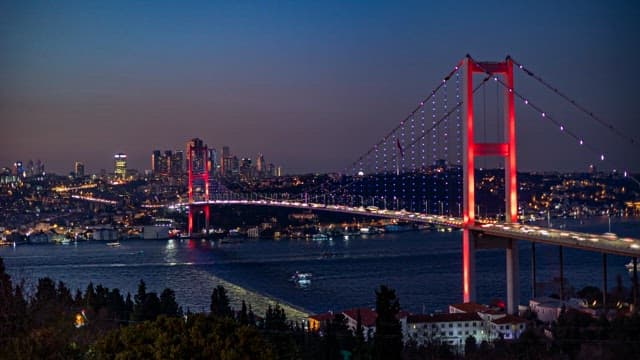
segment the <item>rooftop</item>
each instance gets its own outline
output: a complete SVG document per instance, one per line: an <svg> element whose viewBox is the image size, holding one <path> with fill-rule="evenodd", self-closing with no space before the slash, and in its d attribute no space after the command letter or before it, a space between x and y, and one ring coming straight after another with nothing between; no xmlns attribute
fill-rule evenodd
<svg viewBox="0 0 640 360"><path fill-rule="evenodd" d="M516 324L525 323L528 321L523 318L513 315L507 314L509 315L492 320L491 322L498 325L505 324Z"/></svg>
<svg viewBox="0 0 640 360"><path fill-rule="evenodd" d="M468 303L463 303L450 305L450 308L454 308L458 310L467 313L469 313L486 312L490 308L485 305L480 304L473 302L466 302Z"/></svg>
<svg viewBox="0 0 640 360"><path fill-rule="evenodd" d="M440 314L423 314L409 315L407 319L407 323L426 323L449 322L479 321L482 320L477 313L444 313Z"/></svg>

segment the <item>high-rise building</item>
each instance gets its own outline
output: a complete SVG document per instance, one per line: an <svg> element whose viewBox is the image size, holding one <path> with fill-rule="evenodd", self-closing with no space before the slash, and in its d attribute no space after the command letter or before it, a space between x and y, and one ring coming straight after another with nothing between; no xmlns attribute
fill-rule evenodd
<svg viewBox="0 0 640 360"><path fill-rule="evenodd" d="M179 150L178 150L173 153L170 163L170 171L171 175L177 176L183 174L184 170L184 152Z"/></svg>
<svg viewBox="0 0 640 360"><path fill-rule="evenodd" d="M227 176L231 175L233 166L233 158L231 157L225 157L222 159L221 168L221 174Z"/></svg>
<svg viewBox="0 0 640 360"><path fill-rule="evenodd" d="M14 175L17 177L24 177L25 175L25 174L22 161L19 160L14 163Z"/></svg>
<svg viewBox="0 0 640 360"><path fill-rule="evenodd" d="M155 150L152 152L151 161L151 169L153 174L156 175L160 174L160 170L162 161L162 155L160 150Z"/></svg>
<svg viewBox="0 0 640 360"><path fill-rule="evenodd" d="M205 146L202 140L198 138L194 138L187 142L186 147L187 159L188 157L187 166L187 171L189 166L191 166L193 171L199 172L204 170L206 166L205 159L207 155L201 150L205 148ZM198 151L192 152L192 149L198 149Z"/></svg>
<svg viewBox="0 0 640 360"><path fill-rule="evenodd" d="M33 160L30 159L27 164L25 171L26 173L26 177L31 177L38 173L37 172Z"/></svg>
<svg viewBox="0 0 640 360"><path fill-rule="evenodd" d="M233 175L235 176L239 175L240 166L240 162L237 156L232 156L231 159L231 175Z"/></svg>
<svg viewBox="0 0 640 360"><path fill-rule="evenodd" d="M74 174L75 178L80 178L84 177L84 165L82 162L78 161L76 161L74 165Z"/></svg>
<svg viewBox="0 0 640 360"><path fill-rule="evenodd" d="M259 177L263 177L265 176L266 168L265 160L263 154L258 154L257 158L256 159L256 166L257 176Z"/></svg>
<svg viewBox="0 0 640 360"><path fill-rule="evenodd" d="M252 173L252 165L251 167L252 162L250 158L242 158L241 162L240 163L240 167L239 172L240 170L240 175L247 179L253 178Z"/></svg>
<svg viewBox="0 0 640 360"><path fill-rule="evenodd" d="M36 164L36 170L39 176L40 175L44 175L45 173L45 167L44 163L42 163L40 159L37 159Z"/></svg>
<svg viewBox="0 0 640 360"><path fill-rule="evenodd" d="M222 175L229 175L231 172L231 155L229 146L223 146L222 148L222 152L220 162L220 171Z"/></svg>
<svg viewBox="0 0 640 360"><path fill-rule="evenodd" d="M217 170L218 166L218 163L217 152L215 148L211 148L207 151L209 151L208 158L208 170L210 174L215 174Z"/></svg>
<svg viewBox="0 0 640 360"><path fill-rule="evenodd" d="M114 155L115 168L114 172L116 177L121 179L125 179L127 175L127 155L123 153L119 153Z"/></svg>

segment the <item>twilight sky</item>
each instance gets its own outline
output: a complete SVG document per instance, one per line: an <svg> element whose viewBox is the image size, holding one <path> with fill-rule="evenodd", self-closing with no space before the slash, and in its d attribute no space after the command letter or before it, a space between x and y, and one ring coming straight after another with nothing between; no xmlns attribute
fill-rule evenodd
<svg viewBox="0 0 640 360"><path fill-rule="evenodd" d="M640 80L636 62L640 59L640 5L634 1L415 1L275 1L4 1L0 2L0 167L9 166L16 160L42 159L50 172L68 173L76 160L85 162L87 173L112 168L114 152L128 153L131 168L149 169L152 149L184 149L185 141L196 136L218 149L227 144L238 157L252 157L262 151L267 161L282 165L287 173L339 171L357 158L406 115L467 52L479 60L503 60L507 53L583 104L626 135L640 141L640 117L636 86ZM521 170L584 170L597 156L583 150L525 106L518 106L519 164ZM573 129L608 156L599 168L624 167L640 172L640 145L631 145L584 116L563 109L559 100L535 85L532 79L517 71L516 88L549 107L552 114L574 121Z"/></svg>

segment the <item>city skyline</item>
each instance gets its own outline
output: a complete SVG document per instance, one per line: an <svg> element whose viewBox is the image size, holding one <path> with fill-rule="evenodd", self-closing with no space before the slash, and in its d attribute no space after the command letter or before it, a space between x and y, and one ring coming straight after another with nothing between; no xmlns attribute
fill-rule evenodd
<svg viewBox="0 0 640 360"><path fill-rule="evenodd" d="M112 167L113 153L127 153L130 168L149 169L149 154L156 149L183 149L185 139L199 137L219 148L225 142L242 154L267 153L290 173L341 171L400 121L467 52L481 60L500 60L511 54L630 137L640 139L640 127L633 104L633 88L639 77L623 66L613 66L638 56L638 5L588 2L579 6L542 2L532 5L464 2L457 5L412 3L398 6L380 1L366 4L227 4L156 5L120 3L92 4L62 2L54 4L0 4L5 21L0 22L1 68L0 116L2 123L0 166L9 166L18 160L41 159L49 171L64 174L72 170L75 160L84 163L87 174ZM520 106L517 111L519 139L518 158L520 170L586 170L595 160L549 125L537 125L537 115ZM628 145L583 116L577 126L589 144L604 150L609 158L633 171L640 171L636 145ZM526 91L533 87L522 74L516 75L516 88ZM605 162L596 166L605 171L615 166Z"/></svg>

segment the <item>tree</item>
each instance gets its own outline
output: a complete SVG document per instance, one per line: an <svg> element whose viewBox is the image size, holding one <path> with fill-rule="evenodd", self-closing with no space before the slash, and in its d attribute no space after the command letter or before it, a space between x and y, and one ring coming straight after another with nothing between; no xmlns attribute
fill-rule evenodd
<svg viewBox="0 0 640 360"><path fill-rule="evenodd" d="M353 357L354 360L359 360L369 358L368 349L367 344L365 340L360 309L358 308L356 318L356 326L354 334L354 338Z"/></svg>
<svg viewBox="0 0 640 360"><path fill-rule="evenodd" d="M264 327L266 330L281 331L285 331L289 329L287 324L286 315L283 308L276 304L275 307L268 306L268 308L265 314Z"/></svg>
<svg viewBox="0 0 640 360"><path fill-rule="evenodd" d="M160 313L164 315L171 316L179 316L182 312L175 298L175 292L171 289L165 288L160 296Z"/></svg>
<svg viewBox="0 0 640 360"><path fill-rule="evenodd" d="M240 325L227 318L218 318L197 314L189 317L186 322L182 318L161 316L154 321L149 321L120 328L109 333L96 342L92 348L93 358L101 359L105 358L134 359L140 358L173 359L179 358L192 359L271 359L275 358L270 346L256 329Z"/></svg>
<svg viewBox="0 0 640 360"><path fill-rule="evenodd" d="M246 304L244 300L242 300L241 310L238 317L238 322L243 325L245 325L249 324L249 322L247 308Z"/></svg>
<svg viewBox="0 0 640 360"><path fill-rule="evenodd" d="M592 303L595 301L594 300L599 302L603 299L603 295L602 291L598 288L594 286L587 286L577 292L577 295L581 298L585 299L588 303Z"/></svg>
<svg viewBox="0 0 640 360"><path fill-rule="evenodd" d="M350 353L353 347L353 336L348 326L347 318L341 313L337 313L333 318L326 326L325 331L325 335L323 341L324 345L325 359L342 359L341 351L346 351Z"/></svg>
<svg viewBox="0 0 640 360"><path fill-rule="evenodd" d="M265 314L264 325L263 331L267 340L272 346L275 352L276 358L295 358L296 345L292 336L292 332L287 324L286 315L283 308L282 308L277 304L273 307L269 305Z"/></svg>
<svg viewBox="0 0 640 360"><path fill-rule="evenodd" d="M465 355L468 357L475 353L477 350L477 345L475 337L471 335L469 335L465 340L465 349L464 347Z"/></svg>
<svg viewBox="0 0 640 360"><path fill-rule="evenodd" d="M29 305L29 312L31 313L35 327L42 327L60 317L62 311L57 300L57 294L55 284L53 280L49 278L39 278L35 295Z"/></svg>
<svg viewBox="0 0 640 360"><path fill-rule="evenodd" d="M401 359L403 346L402 331L400 322L397 318L400 308L399 301L395 294L395 290L389 288L384 285L380 285L380 291L376 290L376 310L377 314L376 323L376 331L374 337L374 359Z"/></svg>
<svg viewBox="0 0 640 360"><path fill-rule="evenodd" d="M248 319L248 324L251 326L256 326L256 318L254 312L252 311L252 307L250 303L247 317Z"/></svg>
<svg viewBox="0 0 640 360"><path fill-rule="evenodd" d="M161 306L157 294L153 292L149 293L146 292L146 285L143 280L141 280L138 287L138 291L134 298L134 303L132 317L132 321L140 321L153 320L157 318L161 311Z"/></svg>
<svg viewBox="0 0 640 360"><path fill-rule="evenodd" d="M229 299L227 295L226 290L222 285L218 285L217 287L213 289L211 297L211 303L210 305L211 315L217 317L232 317L233 313L230 304Z"/></svg>

